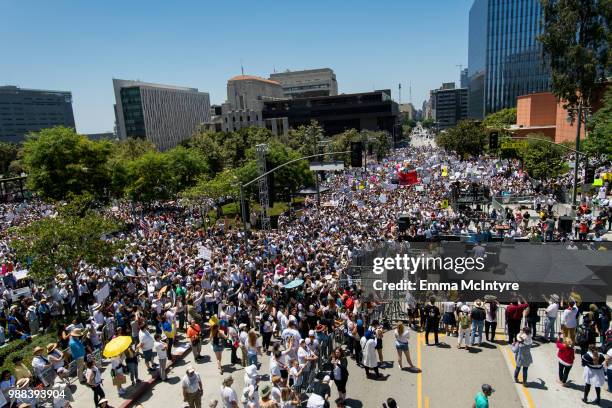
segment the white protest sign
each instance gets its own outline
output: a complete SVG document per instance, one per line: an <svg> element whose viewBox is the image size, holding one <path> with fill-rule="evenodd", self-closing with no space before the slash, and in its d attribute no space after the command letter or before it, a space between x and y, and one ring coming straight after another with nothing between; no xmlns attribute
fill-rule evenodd
<svg viewBox="0 0 612 408"><path fill-rule="evenodd" d="M100 290L99 289L95 295L96 297L97 303L102 304L106 298L110 295L110 288L108 284L109 283L105 283L103 287Z"/></svg>

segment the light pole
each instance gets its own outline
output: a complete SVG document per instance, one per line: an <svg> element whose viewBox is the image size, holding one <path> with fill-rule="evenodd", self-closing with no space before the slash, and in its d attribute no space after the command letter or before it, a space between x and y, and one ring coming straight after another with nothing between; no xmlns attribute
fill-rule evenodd
<svg viewBox="0 0 612 408"><path fill-rule="evenodd" d="M579 160L580 148L580 134L582 122L582 116L584 112L585 118L584 122L585 126L585 134L586 132L586 116L591 107L587 106L583 106L582 100L580 100L577 107L575 108L568 109L568 113L576 113L577 119L576 133L575 148L576 153L575 155L574 172L574 176L572 198L572 208L575 209L576 208L576 204L578 181ZM587 158L585 169L588 167L588 160ZM569 116L569 120L571 121L571 116Z"/></svg>

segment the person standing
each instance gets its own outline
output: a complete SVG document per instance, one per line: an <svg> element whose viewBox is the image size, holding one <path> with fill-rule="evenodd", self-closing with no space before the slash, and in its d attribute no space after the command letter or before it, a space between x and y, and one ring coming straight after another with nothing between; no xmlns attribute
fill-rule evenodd
<svg viewBox="0 0 612 408"><path fill-rule="evenodd" d="M481 392L477 393L474 404L474 408L489 408L489 403L488 399L492 394L495 390L488 384L483 384L481 388Z"/></svg>
<svg viewBox="0 0 612 408"><path fill-rule="evenodd" d="M404 354L409 365L411 369L415 367L414 366L411 360L409 348L409 330L404 326L404 322L400 321L397 326L394 332L395 340L395 345L398 357L398 365L401 370L403 368L402 361L402 354Z"/></svg>
<svg viewBox="0 0 612 408"><path fill-rule="evenodd" d="M217 362L217 366L220 374L222 375L223 371L221 363L223 348L224 350L224 343L227 338L224 332L220 330L218 324L213 324L210 328L210 342L212 346Z"/></svg>
<svg viewBox="0 0 612 408"><path fill-rule="evenodd" d="M195 361L199 360L202 356L201 355L201 328L193 318L187 327L186 334L189 340L192 350Z"/></svg>
<svg viewBox="0 0 612 408"><path fill-rule="evenodd" d="M149 371L155 370L156 365L153 361L154 355L154 351L153 351L155 340L149 331L147 326L143 325L140 329L139 334L139 342L137 348L141 350L143 354L144 360L146 366Z"/></svg>
<svg viewBox="0 0 612 408"><path fill-rule="evenodd" d="M99 369L95 364L95 360L88 360L87 363L87 369L85 373L86 382L88 386L92 389L93 393L94 402L95 406L98 406L100 400L105 398L105 394L102 388L102 380L101 373Z"/></svg>
<svg viewBox="0 0 612 408"><path fill-rule="evenodd" d="M196 373L194 367L187 367L186 373L181 382L181 385L183 397L183 401L187 403L190 408L201 408L201 404L203 393L203 388L200 375Z"/></svg>
<svg viewBox="0 0 612 408"><path fill-rule="evenodd" d="M451 301L443 302L443 309L444 313L442 317L442 321L446 335L450 336L454 334L456 325L456 320L455 315L456 303Z"/></svg>
<svg viewBox="0 0 612 408"><path fill-rule="evenodd" d="M515 342L516 336L519 334L523 315L528 308L528 304L521 298L516 298L512 300L512 302L506 309L505 314L508 333L508 342L511 343Z"/></svg>
<svg viewBox="0 0 612 408"><path fill-rule="evenodd" d="M221 392L221 398L224 408L238 408L238 398L236 392L233 390L232 385L234 381L232 376L227 376L224 380L222 385Z"/></svg>
<svg viewBox="0 0 612 408"><path fill-rule="evenodd" d="M497 311L499 307L499 303L495 297L488 294L485 298L485 308L486 312L485 325L485 340L494 343L495 339L497 324Z"/></svg>
<svg viewBox="0 0 612 408"><path fill-rule="evenodd" d="M342 350L339 346L334 352L331 360L333 367L332 373L334 382L337 388L339 397L343 400L346 398L346 386L348 379L349 373L347 367L347 361Z"/></svg>
<svg viewBox="0 0 612 408"><path fill-rule="evenodd" d="M142 382L139 378L138 371L138 354L136 350L136 346L133 344L126 350L125 354L126 358L125 359L129 374L132 385Z"/></svg>
<svg viewBox="0 0 612 408"><path fill-rule="evenodd" d="M432 332L434 333L434 337L435 345L439 345L438 334L439 325L440 319L440 312L439 308L435 304L435 297L430 297L429 304L425 306L424 310L425 316L425 340L427 345L429 345L429 333Z"/></svg>
<svg viewBox="0 0 612 408"><path fill-rule="evenodd" d="M363 360L362 362L366 372L366 376L370 376L370 369L373 369L377 377L381 375L380 374L378 368L378 358L375 347L376 345L376 340L372 331L368 330L361 339L361 346L363 350Z"/></svg>
<svg viewBox="0 0 612 408"><path fill-rule="evenodd" d="M558 350L557 354L559 366L559 381L565 388L569 374L569 373L573 365L575 356L574 350L574 346L570 338L562 338L559 332L559 338L556 344Z"/></svg>
<svg viewBox="0 0 612 408"><path fill-rule="evenodd" d="M153 350L157 355L159 362L159 377L161 381L166 381L166 367L168 356L167 351L167 347L166 343L162 341L160 334L155 334L154 338L155 340Z"/></svg>
<svg viewBox="0 0 612 408"><path fill-rule="evenodd" d="M84 372L85 362L85 349L81 340L83 333L80 328L76 328L71 331L70 335L69 346L72 358L76 362L77 372L77 376L80 382L83 383L85 382Z"/></svg>
<svg viewBox="0 0 612 408"><path fill-rule="evenodd" d="M582 364L584 367L584 372L583 376L585 383L584 394L582 401L586 403L591 387L595 387L596 397L595 404L599 405L600 401L601 387L605 381L604 369L603 365L604 359L604 355L599 352L593 343L589 348L588 352L582 355Z"/></svg>
<svg viewBox="0 0 612 408"><path fill-rule="evenodd" d="M477 299L474 304L474 307L471 312L472 328L470 340L471 346L476 345L476 338L478 338L478 345L481 346L482 344L482 335L486 317L486 313L485 311L483 302L479 299Z"/></svg>
<svg viewBox="0 0 612 408"><path fill-rule="evenodd" d="M515 382L519 383L518 376L522 367L522 382L525 387L527 383L528 369L533 361L530 349L532 345L531 331L528 327L524 327L518 335L517 334L516 340L512 345L512 350L514 354L516 362L516 367L514 373L514 378Z"/></svg>
<svg viewBox="0 0 612 408"><path fill-rule="evenodd" d="M555 324L557 316L559 309L559 299L558 295L554 294L550 297L549 304L546 309L545 333L544 334L545 339L550 342L555 341L554 335L555 331Z"/></svg>
<svg viewBox="0 0 612 408"><path fill-rule="evenodd" d="M458 333L457 348L459 349L463 348L462 343L465 345L465 349L469 350L468 346L470 342L469 336L470 337L471 320L470 317L470 309L468 305L462 305L460 309L458 309L457 314Z"/></svg>
<svg viewBox="0 0 612 408"><path fill-rule="evenodd" d="M576 341L576 328L578 324L578 315L579 311L573 299L570 299L568 303L568 307L564 310L561 319L561 325L564 338L570 338L575 345Z"/></svg>

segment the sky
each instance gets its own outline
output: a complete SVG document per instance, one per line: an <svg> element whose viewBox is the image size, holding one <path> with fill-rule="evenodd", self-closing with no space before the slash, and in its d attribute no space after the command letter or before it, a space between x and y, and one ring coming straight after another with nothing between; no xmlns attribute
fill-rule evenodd
<svg viewBox="0 0 612 408"><path fill-rule="evenodd" d="M442 82L459 82L459 64L467 67L468 15L472 0L380 0L376 1L346 0L225 1L191 0L160 1L122 0L87 1L77 0L1 0L0 49L0 85L16 85L20 87L71 91L77 131L82 134L112 131L114 124L112 78L133 79L156 83L193 87L210 94L211 103L220 104L226 100L226 80L240 73L242 64L245 74L267 77L271 72L329 67L335 71L340 93L365 92L375 89L391 89L393 98L398 101L398 83L402 85L402 103L410 102L408 90L412 89L412 103L419 109L431 90L440 87Z"/></svg>

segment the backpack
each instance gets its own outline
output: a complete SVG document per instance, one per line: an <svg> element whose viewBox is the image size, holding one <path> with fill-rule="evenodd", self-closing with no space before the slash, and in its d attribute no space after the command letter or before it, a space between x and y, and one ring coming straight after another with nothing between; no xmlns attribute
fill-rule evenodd
<svg viewBox="0 0 612 408"><path fill-rule="evenodd" d="M459 324L462 329L466 329L470 327L470 322L469 318L467 314L463 312L461 312L461 315L459 319Z"/></svg>

